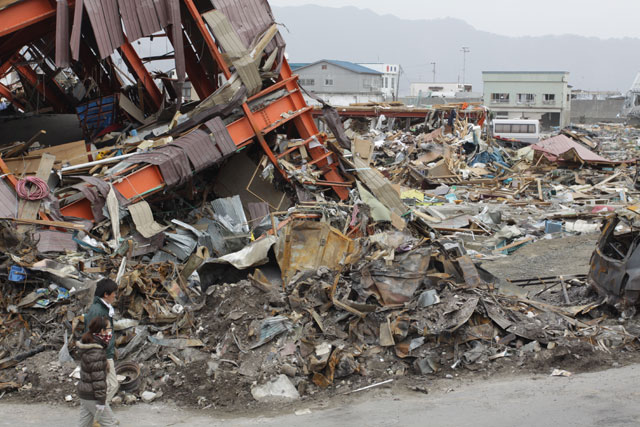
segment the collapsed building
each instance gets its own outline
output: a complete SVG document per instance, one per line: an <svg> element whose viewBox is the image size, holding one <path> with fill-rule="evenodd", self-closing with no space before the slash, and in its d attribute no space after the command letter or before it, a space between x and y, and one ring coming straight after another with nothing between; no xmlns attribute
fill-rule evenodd
<svg viewBox="0 0 640 427"><path fill-rule="evenodd" d="M595 355L634 352L640 330L631 323L621 326L604 301L612 301L628 319L637 298L636 287L622 286L624 272L610 280L599 273L498 278L479 263L508 257L533 242L597 232L614 211L635 215L631 209L639 198L634 160L637 131L621 127L568 129L535 145L495 140L482 134L488 111L482 106L462 103L417 110L389 104L340 108L307 106L284 54L285 45L266 0L219 0L71 1L24 0L6 2L0 13L0 70L18 73L16 85L0 88L16 113L44 110L77 114L85 140L56 146L37 146L39 131L28 141L9 141L1 146L0 243L3 282L0 303L0 392L34 397L46 387L60 388L73 401L75 341L82 330L83 314L97 280L108 275L118 283L117 352L123 403L172 397L205 407L241 405L248 400L295 399L347 384L368 387L408 376L418 379L480 369L505 361L579 349ZM150 36L169 39L177 77L150 73L131 43ZM613 245L599 244L604 256L633 254L636 241L626 236ZM183 103L181 88L188 80L202 100ZM123 58L128 70L118 70L113 55ZM327 132L318 131L313 115L323 122ZM633 223L615 234L633 232ZM594 253L594 264L608 261Z"/></svg>

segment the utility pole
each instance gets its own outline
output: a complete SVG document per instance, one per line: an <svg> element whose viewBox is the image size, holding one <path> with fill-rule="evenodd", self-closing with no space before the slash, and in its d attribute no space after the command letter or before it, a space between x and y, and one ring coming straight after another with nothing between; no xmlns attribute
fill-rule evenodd
<svg viewBox="0 0 640 427"><path fill-rule="evenodd" d="M463 57L463 80L462 84L465 85L466 83L466 54L470 52L470 48L468 47L462 47Z"/></svg>
<svg viewBox="0 0 640 427"><path fill-rule="evenodd" d="M433 69L432 71L433 75L433 83L437 82L436 81L436 62L431 62L430 64L432 65Z"/></svg>

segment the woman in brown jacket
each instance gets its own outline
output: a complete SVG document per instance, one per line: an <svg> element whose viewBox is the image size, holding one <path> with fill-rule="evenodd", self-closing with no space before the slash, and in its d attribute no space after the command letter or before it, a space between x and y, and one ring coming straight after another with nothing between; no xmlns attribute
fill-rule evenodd
<svg viewBox="0 0 640 427"><path fill-rule="evenodd" d="M107 388L107 369L106 348L111 339L112 330L106 317L96 317L90 322L88 330L82 337L78 344L81 360L81 377L77 387L81 405L80 427L92 427L94 419L103 427L116 426L117 423L109 406L106 402Z"/></svg>

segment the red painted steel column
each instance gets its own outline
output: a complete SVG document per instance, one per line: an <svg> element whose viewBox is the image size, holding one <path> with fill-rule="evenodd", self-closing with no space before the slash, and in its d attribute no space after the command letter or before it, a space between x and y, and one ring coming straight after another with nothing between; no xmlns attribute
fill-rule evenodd
<svg viewBox="0 0 640 427"><path fill-rule="evenodd" d="M4 96L6 98L14 105L19 108L23 110L26 110L24 106L19 102L15 100L14 101L13 95L9 89L7 87L0 83L0 96Z"/></svg>

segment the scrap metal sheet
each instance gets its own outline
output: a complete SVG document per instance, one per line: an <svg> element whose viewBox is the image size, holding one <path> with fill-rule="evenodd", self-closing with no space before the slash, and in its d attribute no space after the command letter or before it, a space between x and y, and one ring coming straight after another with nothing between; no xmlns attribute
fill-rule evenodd
<svg viewBox="0 0 640 427"><path fill-rule="evenodd" d="M155 221L149 204L144 200L128 207L130 213L137 230L143 237L149 239L167 229L167 226L162 226Z"/></svg>
<svg viewBox="0 0 640 427"><path fill-rule="evenodd" d="M173 144L182 148L186 153L193 167L194 171L198 172L214 164L219 160L222 159L222 155L212 140L211 135L202 130L198 129L176 140Z"/></svg>

